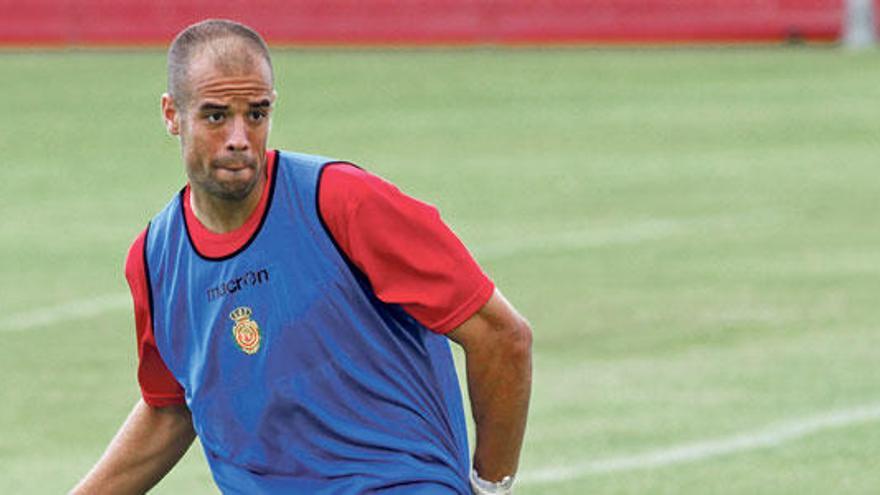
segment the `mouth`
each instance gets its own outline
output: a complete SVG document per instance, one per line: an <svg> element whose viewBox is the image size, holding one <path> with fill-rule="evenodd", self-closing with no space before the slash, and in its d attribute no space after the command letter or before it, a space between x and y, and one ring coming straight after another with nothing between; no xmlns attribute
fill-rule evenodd
<svg viewBox="0 0 880 495"><path fill-rule="evenodd" d="M211 164L214 169L236 173L248 170L255 170L257 165L255 160L236 158L225 158L216 160Z"/></svg>

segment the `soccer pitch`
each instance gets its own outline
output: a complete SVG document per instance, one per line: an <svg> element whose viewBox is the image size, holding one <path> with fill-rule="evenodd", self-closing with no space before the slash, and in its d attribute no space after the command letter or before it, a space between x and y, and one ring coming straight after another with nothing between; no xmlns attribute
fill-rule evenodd
<svg viewBox="0 0 880 495"><path fill-rule="evenodd" d="M403 190L436 204L510 300L531 320L535 333L535 378L529 427L522 461L520 494L785 494L876 493L880 484L880 381L875 373L880 359L880 232L877 209L880 192L880 53L798 48L787 49L275 51L279 98L270 145L349 159L397 183ZM5 112L0 122L0 148L3 152L0 337L0 493L63 493L94 463L138 397L133 326L122 269L126 248L148 220L184 183L177 143L164 133L157 100L164 87L164 57L159 51L109 52L1 53L0 66ZM216 493L198 445L153 493Z"/></svg>

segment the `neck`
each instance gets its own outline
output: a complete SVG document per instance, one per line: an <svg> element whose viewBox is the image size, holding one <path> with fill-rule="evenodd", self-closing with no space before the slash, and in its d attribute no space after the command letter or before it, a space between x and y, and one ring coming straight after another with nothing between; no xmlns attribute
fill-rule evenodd
<svg viewBox="0 0 880 495"><path fill-rule="evenodd" d="M230 232L242 226L247 220L259 204L266 181L263 175L248 196L241 200L228 200L216 197L190 184L190 206L197 219L209 230L216 233L225 233Z"/></svg>

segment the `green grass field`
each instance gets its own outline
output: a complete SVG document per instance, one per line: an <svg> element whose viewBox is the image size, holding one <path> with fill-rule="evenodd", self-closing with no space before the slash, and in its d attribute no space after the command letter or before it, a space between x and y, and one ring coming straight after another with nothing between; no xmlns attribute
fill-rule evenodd
<svg viewBox="0 0 880 495"><path fill-rule="evenodd" d="M275 55L279 99L270 145L353 160L397 183L404 190L436 204L498 284L535 327L535 382L520 494L788 494L877 493L880 486L880 383L876 370L880 356L880 221L876 210L880 196L880 54L804 48L766 49L607 50L278 51ZM4 116L0 120L2 163L0 233L0 337L0 493L63 493L94 463L138 396L133 330L121 265L129 242L184 182L177 143L164 133L157 100L164 87L163 54L156 52L0 53ZM198 447L153 492L162 494L217 493ZM689 457L675 458L676 448L696 444Z"/></svg>

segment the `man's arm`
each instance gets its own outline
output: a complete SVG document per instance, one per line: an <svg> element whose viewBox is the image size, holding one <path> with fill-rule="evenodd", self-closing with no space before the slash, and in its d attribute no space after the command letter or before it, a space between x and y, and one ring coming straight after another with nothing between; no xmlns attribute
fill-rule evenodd
<svg viewBox="0 0 880 495"><path fill-rule="evenodd" d="M448 334L449 338L461 345L466 354L467 381L473 415L476 427L476 447L474 455L474 468L483 480L497 481L516 472L526 424L531 386L531 351L532 333L528 323L496 289L487 303L474 315Z"/></svg>
<svg viewBox="0 0 880 495"><path fill-rule="evenodd" d="M156 408L146 404L141 398L99 461L79 484L72 490L71 495L100 494L143 494L163 478L179 460L193 442L195 435L188 407L181 405Z"/></svg>

